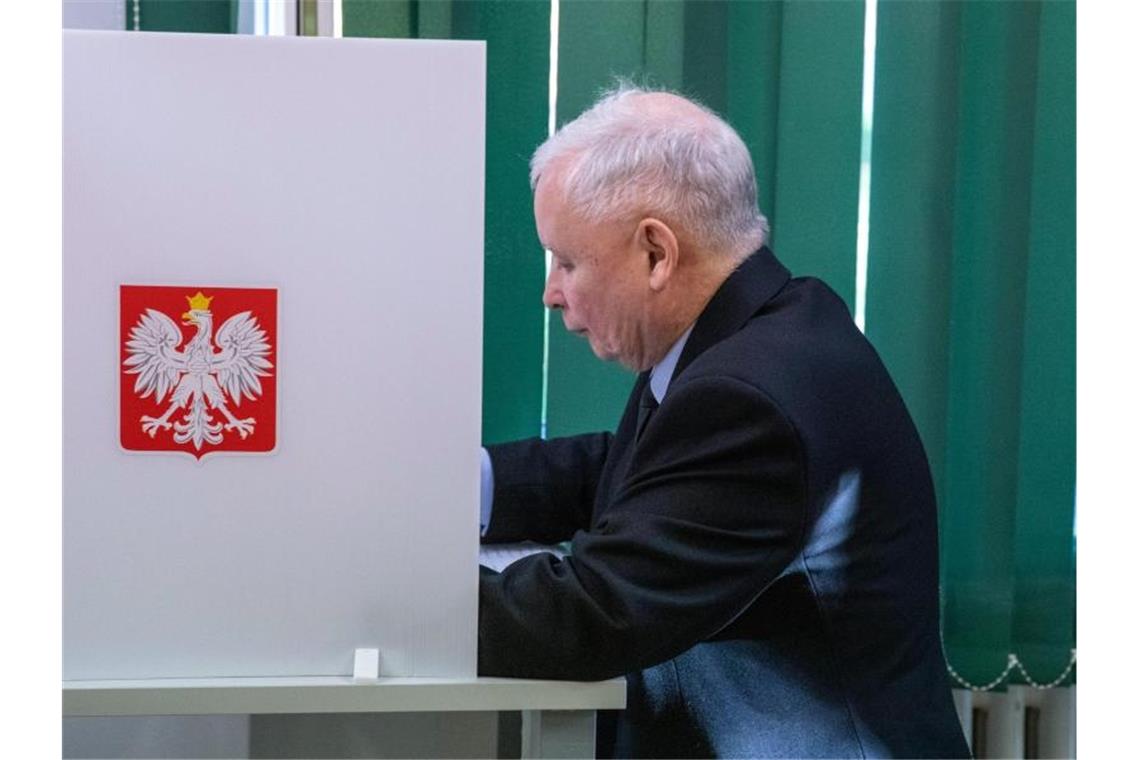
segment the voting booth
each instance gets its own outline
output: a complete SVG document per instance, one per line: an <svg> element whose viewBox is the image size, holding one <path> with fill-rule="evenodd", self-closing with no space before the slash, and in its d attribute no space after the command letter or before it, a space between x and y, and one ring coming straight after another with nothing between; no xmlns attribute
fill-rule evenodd
<svg viewBox="0 0 1140 760"><path fill-rule="evenodd" d="M71 31L64 35L64 674L66 680L352 675L357 651L377 650L380 676L475 677L483 270L484 43Z"/></svg>

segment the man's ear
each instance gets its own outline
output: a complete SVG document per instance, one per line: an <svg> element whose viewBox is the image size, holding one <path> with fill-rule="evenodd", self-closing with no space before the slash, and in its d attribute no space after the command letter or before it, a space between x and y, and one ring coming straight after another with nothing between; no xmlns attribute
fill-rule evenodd
<svg viewBox="0 0 1140 760"><path fill-rule="evenodd" d="M675 235L667 224L655 218L645 218L640 222L636 237L638 246L646 257L649 269L649 285L652 290L660 292L676 271L679 261L679 245Z"/></svg>

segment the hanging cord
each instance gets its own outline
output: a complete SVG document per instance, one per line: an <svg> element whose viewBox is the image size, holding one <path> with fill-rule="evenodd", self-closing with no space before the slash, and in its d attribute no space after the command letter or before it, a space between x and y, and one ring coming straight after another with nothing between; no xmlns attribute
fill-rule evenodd
<svg viewBox="0 0 1140 760"><path fill-rule="evenodd" d="M140 0L133 0L132 4L133 24L133 31L140 31Z"/></svg>

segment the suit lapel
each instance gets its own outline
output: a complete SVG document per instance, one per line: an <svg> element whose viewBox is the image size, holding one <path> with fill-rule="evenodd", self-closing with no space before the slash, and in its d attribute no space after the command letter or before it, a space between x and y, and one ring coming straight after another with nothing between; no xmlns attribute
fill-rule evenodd
<svg viewBox="0 0 1140 760"><path fill-rule="evenodd" d="M612 499L614 485L624 479L626 469L634 448L638 417L639 399L647 387L650 373L646 371L639 374L633 387L617 429L600 477L594 505L593 520L595 524Z"/></svg>

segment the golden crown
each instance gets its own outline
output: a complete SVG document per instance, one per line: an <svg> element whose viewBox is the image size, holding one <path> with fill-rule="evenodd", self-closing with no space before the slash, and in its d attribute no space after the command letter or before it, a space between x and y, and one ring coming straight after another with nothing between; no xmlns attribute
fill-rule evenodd
<svg viewBox="0 0 1140 760"><path fill-rule="evenodd" d="M202 311L208 311L210 304L214 297L207 297L200 291L192 297L186 296L191 311L197 310Z"/></svg>

